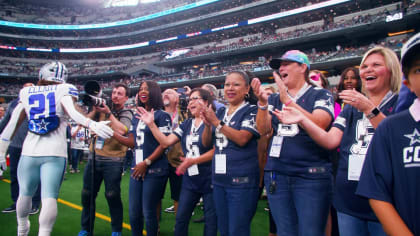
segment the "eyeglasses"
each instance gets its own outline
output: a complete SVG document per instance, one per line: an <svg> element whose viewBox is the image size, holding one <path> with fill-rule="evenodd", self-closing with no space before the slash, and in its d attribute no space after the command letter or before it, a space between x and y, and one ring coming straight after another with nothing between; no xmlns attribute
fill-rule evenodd
<svg viewBox="0 0 420 236"><path fill-rule="evenodd" d="M311 74L310 79L314 81L319 81L320 79L320 74L315 74L317 75L312 75Z"/></svg>
<svg viewBox="0 0 420 236"><path fill-rule="evenodd" d="M199 97L191 97L190 96L189 101L195 101L203 98Z"/></svg>

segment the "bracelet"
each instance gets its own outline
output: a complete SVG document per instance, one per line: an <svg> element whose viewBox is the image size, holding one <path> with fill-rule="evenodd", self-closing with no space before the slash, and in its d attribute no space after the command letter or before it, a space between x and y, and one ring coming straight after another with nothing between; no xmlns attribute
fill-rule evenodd
<svg viewBox="0 0 420 236"><path fill-rule="evenodd" d="M267 110L268 106L268 102L266 105L262 106L258 100L257 104L258 108L262 110Z"/></svg>
<svg viewBox="0 0 420 236"><path fill-rule="evenodd" d="M291 98L290 100L283 105L287 106L290 105L292 103L292 99Z"/></svg>
<svg viewBox="0 0 420 236"><path fill-rule="evenodd" d="M151 160L147 158L143 161L145 162L147 166L150 166L151 164Z"/></svg>

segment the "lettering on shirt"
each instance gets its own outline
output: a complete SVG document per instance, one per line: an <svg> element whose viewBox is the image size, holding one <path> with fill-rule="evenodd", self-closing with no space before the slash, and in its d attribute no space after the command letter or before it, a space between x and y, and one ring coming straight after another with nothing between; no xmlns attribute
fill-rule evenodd
<svg viewBox="0 0 420 236"><path fill-rule="evenodd" d="M405 168L416 167L420 167L420 145L418 146L412 146L417 143L420 144L420 134L417 129L414 129L413 133L403 135L407 138L410 139L410 146L404 148L403 151L403 160L404 166Z"/></svg>

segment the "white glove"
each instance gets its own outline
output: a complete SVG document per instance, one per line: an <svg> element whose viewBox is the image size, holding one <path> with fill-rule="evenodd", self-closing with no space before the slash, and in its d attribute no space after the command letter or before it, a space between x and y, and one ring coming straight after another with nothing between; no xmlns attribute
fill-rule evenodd
<svg viewBox="0 0 420 236"><path fill-rule="evenodd" d="M102 138L107 139L113 136L113 132L115 132L107 125L111 122L109 121L103 121L97 122L90 120L90 121L88 124L88 128Z"/></svg>
<svg viewBox="0 0 420 236"><path fill-rule="evenodd" d="M7 150L10 143L10 141L2 139L0 141L0 169L4 171L6 171L7 170L6 157Z"/></svg>

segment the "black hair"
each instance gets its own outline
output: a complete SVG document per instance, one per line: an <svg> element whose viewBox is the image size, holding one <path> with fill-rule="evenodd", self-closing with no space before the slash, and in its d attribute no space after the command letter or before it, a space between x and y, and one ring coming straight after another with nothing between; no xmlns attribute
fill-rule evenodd
<svg viewBox="0 0 420 236"><path fill-rule="evenodd" d="M340 104L342 103L342 100L339 98L338 93L344 90L345 90L344 85L344 80L346 75L349 71L353 71L353 72L355 75L357 80L356 91L361 92L362 88L362 83L358 69L354 67L346 67L341 74L339 84L338 82L337 88L337 92L336 96L335 101Z"/></svg>
<svg viewBox="0 0 420 236"><path fill-rule="evenodd" d="M195 88L191 90L190 95L191 96L194 92L198 92L203 100L208 102L211 106L214 111L216 111L216 108L214 102L215 100L209 91L205 89L199 88Z"/></svg>
<svg viewBox="0 0 420 236"><path fill-rule="evenodd" d="M254 94L251 86L250 85L250 78L254 78L255 77L253 73L248 71L232 71L227 74L228 75L233 74L237 74L241 76L244 80L247 86L249 86L249 90L246 96L245 95L245 100L251 104L256 105L258 101L257 97Z"/></svg>
<svg viewBox="0 0 420 236"><path fill-rule="evenodd" d="M159 110L163 108L163 102L161 89L159 85L154 81L153 81L147 80L149 81L144 81L140 83L140 85L139 90L143 83L146 83L148 87L149 95L148 102L149 108L153 108L155 110ZM142 106L142 107L146 108L146 104L142 103L139 98L138 101L138 106Z"/></svg>

